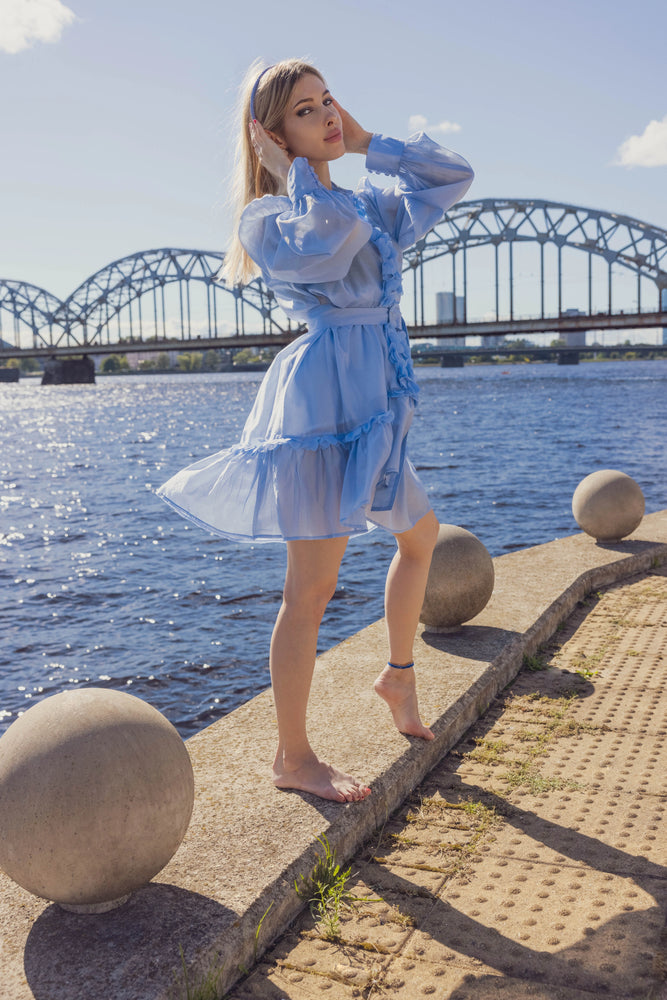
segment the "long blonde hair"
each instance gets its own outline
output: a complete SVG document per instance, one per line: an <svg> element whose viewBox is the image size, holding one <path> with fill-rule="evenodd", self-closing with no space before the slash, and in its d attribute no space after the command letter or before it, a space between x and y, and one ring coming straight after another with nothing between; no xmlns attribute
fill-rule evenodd
<svg viewBox="0 0 667 1000"><path fill-rule="evenodd" d="M258 60L251 65L241 85L238 107L236 156L230 200L234 208L234 227L232 239L219 275L230 284L246 284L258 273L258 269L239 241L238 230L241 215L244 209L251 201L264 195L281 193L277 179L262 166L250 140L249 130L251 94L258 77L262 74L254 99L256 118L265 129L280 134L289 99L295 85L305 74L313 74L325 83L320 71L302 59L290 59L279 62L262 73L262 63Z"/></svg>

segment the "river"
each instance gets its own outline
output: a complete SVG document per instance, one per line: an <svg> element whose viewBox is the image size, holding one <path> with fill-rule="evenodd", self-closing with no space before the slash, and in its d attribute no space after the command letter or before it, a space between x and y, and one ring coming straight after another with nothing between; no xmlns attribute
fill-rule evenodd
<svg viewBox="0 0 667 1000"><path fill-rule="evenodd" d="M0 387L0 733L36 700L78 685L108 686L141 696L165 713L185 738L231 710L269 685L267 654L272 623L279 605L285 556L283 544L241 545L215 538L177 516L151 492L181 466L236 442L260 380L255 374L194 374L100 378L96 386L42 387L31 379ZM663 361L589 362L572 368L546 364L416 369L422 395L410 438L410 452L441 521L462 526L478 535L493 556L577 532L571 511L571 495L582 477L600 468L622 469L641 484L649 512L667 507L667 364ZM335 595L320 631L320 649L327 648L382 616L382 584L395 543L378 529L349 543Z"/></svg>

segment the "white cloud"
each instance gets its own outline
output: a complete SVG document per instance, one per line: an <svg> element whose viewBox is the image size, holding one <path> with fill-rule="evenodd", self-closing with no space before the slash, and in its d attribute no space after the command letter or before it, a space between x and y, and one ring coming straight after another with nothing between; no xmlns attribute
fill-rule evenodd
<svg viewBox="0 0 667 1000"><path fill-rule="evenodd" d="M445 120L437 124L429 124L428 119L424 116L420 114L410 115L408 124L410 133L418 131L424 131L430 133L437 132L446 133L461 132L461 125L456 123Z"/></svg>
<svg viewBox="0 0 667 1000"><path fill-rule="evenodd" d="M76 15L59 0L0 0L0 50L10 54L15 54L29 47L35 42L55 42L59 40L63 29L75 19Z"/></svg>
<svg viewBox="0 0 667 1000"><path fill-rule="evenodd" d="M641 135L633 135L623 142L617 151L615 164L625 166L643 166L647 167L662 166L667 166L667 115L661 121L651 120Z"/></svg>

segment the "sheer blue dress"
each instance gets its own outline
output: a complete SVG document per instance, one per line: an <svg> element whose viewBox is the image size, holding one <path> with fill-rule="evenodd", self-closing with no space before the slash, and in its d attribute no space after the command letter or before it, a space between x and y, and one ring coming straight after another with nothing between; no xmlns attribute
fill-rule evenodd
<svg viewBox="0 0 667 1000"><path fill-rule="evenodd" d="M406 440L418 394L411 364L409 342L399 307L401 288L401 253L441 220L444 213L466 193L474 174L465 159L441 147L422 132L405 143L375 134L366 155L368 170L398 177L395 185L381 190L363 179L355 192L323 186L305 158L295 158L290 170L286 196L264 196L245 207L239 230L240 240L288 317L307 323L308 330L279 352L264 378L238 444L184 468L158 489L157 494L184 516L222 537L253 542L329 538L359 534L379 525L395 534L412 528L431 506L406 452Z"/></svg>

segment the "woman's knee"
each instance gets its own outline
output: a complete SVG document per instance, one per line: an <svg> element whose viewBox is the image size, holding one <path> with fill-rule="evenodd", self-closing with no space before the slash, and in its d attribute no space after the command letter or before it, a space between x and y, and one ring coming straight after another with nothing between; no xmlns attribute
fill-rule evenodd
<svg viewBox="0 0 667 1000"><path fill-rule="evenodd" d="M346 537L323 540L288 542L288 553L287 570L283 598L284 604L290 611L314 619L320 619L336 589L339 569L347 542Z"/></svg>
<svg viewBox="0 0 667 1000"><path fill-rule="evenodd" d="M396 536L398 547L401 555L409 558L430 559L438 537L439 523L432 509L421 518L413 528Z"/></svg>
<svg viewBox="0 0 667 1000"><path fill-rule="evenodd" d="M294 612L306 617L320 620L335 592L337 583L337 574L333 577L328 575L315 579L304 579L288 573L283 593L283 602L289 611Z"/></svg>

